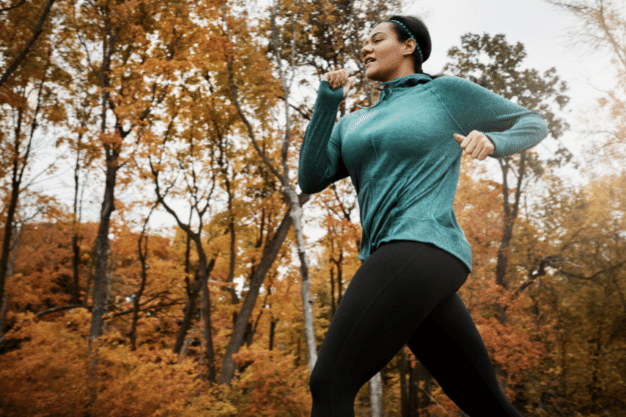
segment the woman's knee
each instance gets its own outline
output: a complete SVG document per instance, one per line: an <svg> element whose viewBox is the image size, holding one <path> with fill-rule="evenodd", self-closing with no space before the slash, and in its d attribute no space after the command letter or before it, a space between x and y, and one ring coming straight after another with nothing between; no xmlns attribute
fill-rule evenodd
<svg viewBox="0 0 626 417"><path fill-rule="evenodd" d="M320 364L318 360L313 370L310 375L309 382L309 386L311 391L313 395L323 392L325 387L330 387L332 381L328 372L326 372Z"/></svg>

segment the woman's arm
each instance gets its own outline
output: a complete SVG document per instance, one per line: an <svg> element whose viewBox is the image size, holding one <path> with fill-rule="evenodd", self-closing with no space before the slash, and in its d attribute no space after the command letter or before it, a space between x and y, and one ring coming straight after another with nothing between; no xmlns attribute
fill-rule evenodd
<svg viewBox="0 0 626 417"><path fill-rule="evenodd" d="M546 122L540 115L514 103L472 82L456 77L443 77L437 80L441 82L441 90L438 95L443 102L451 116L459 126L461 134L467 136L474 130L484 133L493 143L496 149L489 156L496 157L503 157L518 153L535 146L547 136L548 131Z"/></svg>
<svg viewBox="0 0 626 417"><path fill-rule="evenodd" d="M330 86L328 81L321 81L312 117L305 133L300 151L299 160L298 179L300 187L304 193L311 194L321 191L333 182L348 176L347 171L341 159L341 147L339 127L335 122L339 105L343 99L344 94L343 87L337 89L333 91Z"/></svg>

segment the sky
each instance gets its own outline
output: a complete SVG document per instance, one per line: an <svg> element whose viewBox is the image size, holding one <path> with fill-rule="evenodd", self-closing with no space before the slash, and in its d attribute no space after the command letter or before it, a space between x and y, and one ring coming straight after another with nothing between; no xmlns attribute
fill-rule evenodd
<svg viewBox="0 0 626 417"><path fill-rule="evenodd" d="M436 72L441 69L447 60L446 53L450 47L460 45L460 37L466 33L505 34L509 43L523 42L528 55L525 62L528 66L543 71L555 66L559 75L569 83L571 91L572 104L584 104L590 96L597 96L599 92L587 83L591 82L597 88L609 88L612 83L613 74L606 54L600 52L594 53L585 46L575 46L570 32L577 28L577 21L569 12L540 0L409 0L404 9L405 14L413 14L423 19L430 30L433 47L433 51L430 58L424 65L425 72Z"/></svg>
<svg viewBox="0 0 626 417"><path fill-rule="evenodd" d="M432 38L433 48L430 58L423 66L426 73L440 73L448 60L447 51L453 46L459 46L462 35L468 33L487 33L491 35L503 33L509 43L523 43L528 54L524 65L542 72L552 67L557 68L557 74L568 83L570 100L565 118L572 126L572 130L563 135L562 142L576 155L580 155L587 139L575 131L583 128L575 122L594 107L594 100L602 95L600 89L608 89L615 83L607 52L594 52L587 46L575 46L570 33L577 25L576 19L569 13L542 0L405 0L403 14L411 14L422 18L428 27ZM169 216L163 215L157 223L173 224ZM100 200L102 190L92 190L96 194L84 197ZM546 139L537 149L547 151L550 145ZM57 187L63 188L59 182L61 178L57 175L55 182ZM71 178L67 178L65 186L70 188ZM497 164L494 160L485 163ZM98 209L91 214L97 215Z"/></svg>
<svg viewBox="0 0 626 417"><path fill-rule="evenodd" d="M525 47L527 55L524 65L542 72L555 66L559 77L568 83L570 98L566 119L572 126L572 131L566 133L562 139L574 154L582 153L583 138L575 131L580 128L576 122L595 105L595 100L603 94L601 90L608 90L615 84L613 71L610 65L608 52L594 51L584 45L576 46L571 33L578 27L578 22L569 12L540 0L407 0L403 13L421 17L429 29L433 46L431 56L424 65L424 71L428 73L439 73L447 61L447 51L453 46L460 46L461 35L468 33L487 33L491 35L504 34L509 43L521 42Z"/></svg>
<svg viewBox="0 0 626 417"><path fill-rule="evenodd" d="M562 141L575 155L580 155L587 139L579 133L576 121L594 107L594 101L603 94L600 90L609 90L615 83L613 72L609 64L608 53L595 52L586 46L575 46L570 32L578 25L576 19L567 12L549 4L543 0L405 0L403 14L415 15L423 19L430 31L433 47L430 58L424 65L424 72L435 74L441 72L448 59L447 52L451 47L460 45L461 36L467 33L487 34L494 35L503 33L509 43L523 42L528 55L523 66L543 71L555 66L559 76L568 83L570 100L566 118L573 128L563 136ZM153 227L172 225L173 221L167 214L159 213ZM71 177L66 181L56 175L54 188L67 187L71 188ZM102 189L92 190L86 198L97 200L101 199ZM94 207L93 218L99 211L95 203ZM543 143L537 148L549 146ZM46 187L52 185L47 181Z"/></svg>

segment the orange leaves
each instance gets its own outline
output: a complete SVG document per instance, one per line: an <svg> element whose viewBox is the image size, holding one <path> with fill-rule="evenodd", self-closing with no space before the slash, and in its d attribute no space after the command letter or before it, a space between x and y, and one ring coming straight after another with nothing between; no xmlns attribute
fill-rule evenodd
<svg viewBox="0 0 626 417"><path fill-rule="evenodd" d="M241 304L234 301L233 288L241 300L250 290L250 280L287 209L281 185L248 142L231 95L227 66L233 65L233 81L262 151L274 161L280 160L284 132L282 88L272 56L267 12L241 2L157 0L157 1L57 3L59 24L54 39L48 37L17 72L11 87L0 89L0 101L6 124L0 130L3 155L15 154L23 162L24 146L10 142L21 110L22 139L34 122L65 127L58 145L78 156L72 163L82 178L100 176L106 151L120 152L110 163L116 170L116 213L110 225L110 254L105 266L106 330L99 344L99 392L91 413L95 416L266 416L307 415L310 408L298 267L291 233L267 274L249 321L243 350L235 357L242 368L230 386L207 386L207 355L203 320L210 317L218 374ZM601 178L578 192L546 181L551 197L521 211L509 251L509 293L493 286L497 253L502 237L502 188L481 167L464 159L455 204L457 216L473 249L473 274L461 291L496 362L506 370L515 397L531 408L550 397L573 402L578 413L591 415L592 404L624 397L623 373L619 365L624 361L623 265L626 194L623 178ZM8 309L0 355L1 415L83 415L90 398L84 388L91 312L84 307L34 317L34 313L71 303L73 284L72 235L78 231L79 302L92 306L95 223L70 226L72 211L27 189L18 207L32 213L45 209L48 221L38 223L21 214L13 274L7 279ZM344 38L354 39L368 19L346 11L346 2L281 2L278 19L284 69L295 73L294 86L303 87L306 104L291 100L291 144L298 144L312 105L307 75L334 65L354 64ZM313 197L307 208L307 232L307 250L316 256L311 272L316 314L315 333L318 345L327 330L335 306L357 267L360 232L355 192L347 180ZM180 229L147 230L146 283L139 297L143 271L136 247L141 220L153 202L156 176L179 218L187 222L191 205L204 211L200 247L214 264L207 282L211 297L210 315L199 302L189 315L190 325L180 356L171 353L201 260L193 241L187 257L187 235ZM0 21L7 58L28 37L27 27L13 18ZM399 371L391 365L384 376L386 397L398 413ZM452 404L435 387L431 415L452 413ZM139 303L136 352L129 349L134 301ZM531 278L541 258L559 254L540 277ZM102 187L95 181L87 183L86 198L101 199ZM46 53L63 41L55 56L64 66L53 69ZM298 147L290 146L286 164L294 172ZM496 320L496 304L507 309L507 325ZM34 114L38 86L43 79L40 114ZM296 49L291 51L292 19L296 16ZM517 298L514 291L533 278L534 282ZM99 210L85 206L85 215L97 218ZM0 167L1 178L9 178L7 162ZM199 227L197 209L189 224ZM366 15L379 17L371 3Z"/></svg>
<svg viewBox="0 0 626 417"><path fill-rule="evenodd" d="M294 366L294 356L282 354L277 351L257 350L246 350L234 355L238 366L246 366L246 371L241 375L241 379L234 383L237 388L248 394L243 397L237 405L239 415L243 417L263 416L270 417L276 417L284 415L303 416L309 415L310 409L310 396L308 386L308 370L306 366Z"/></svg>
<svg viewBox="0 0 626 417"><path fill-rule="evenodd" d="M17 326L8 336L15 340L21 341L18 349L0 356L0 372L3 394L0 404L4 415L13 416L38 414L44 411L50 415L67 415L73 411L82 409L81 404L85 394L81 382L73 378L67 378L68 375L78 376L84 373L82 363L85 358L86 339L70 329L76 323L86 324L88 319L82 311L75 310L74 312L65 314L67 322L61 321L35 321L32 316L24 315L17 316Z"/></svg>
<svg viewBox="0 0 626 417"><path fill-rule="evenodd" d="M53 306L68 304L68 295L64 290L70 286L72 272L69 268L71 256L71 249L69 245L71 229L67 225L46 223L27 227L21 230L20 245L16 250L16 276L7 280L7 290L9 294L10 311L39 311Z"/></svg>
<svg viewBox="0 0 626 417"><path fill-rule="evenodd" d="M509 379L509 385L514 386L520 382L526 373L530 371L544 359L547 353L543 344L532 340L526 331L511 324L502 325L495 317L489 318L478 317L476 320L477 327L489 351L493 361L504 368Z"/></svg>
<svg viewBox="0 0 626 417"><path fill-rule="evenodd" d="M89 400L84 384L86 377L86 334L80 334L76 330L88 329L90 315L83 309L77 309L64 315L64 320L53 322L36 321L21 317L19 330L9 336L23 340L19 349L0 356L0 372L4 394L0 402L0 406L5 416L38 415L72 416L84 413ZM170 351L157 348L140 349L132 353L127 346L110 347L100 346L98 355L102 366L98 400L90 412L95 416L146 416L167 408L176 415L183 415L184 404L189 402L202 384L196 379L196 368L191 360L181 360Z"/></svg>

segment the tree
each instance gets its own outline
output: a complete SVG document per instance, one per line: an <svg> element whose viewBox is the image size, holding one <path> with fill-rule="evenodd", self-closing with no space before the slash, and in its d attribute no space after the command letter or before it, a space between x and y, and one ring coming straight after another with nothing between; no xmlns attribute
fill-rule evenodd
<svg viewBox="0 0 626 417"><path fill-rule="evenodd" d="M186 32L179 22L189 22L189 11L185 4L175 0L154 2L130 0L114 4L106 1L88 2L66 5L64 23L72 29L73 37L67 61L76 74L82 74L87 63L87 77L77 77L86 97L95 89L97 93L99 112L97 123L89 126L91 136L102 148L104 175L104 187L100 213L99 226L93 249L94 257L93 296L92 316L89 344L91 359L88 365L89 380L91 392L90 409L96 402L97 350L91 351L92 343L102 335L105 315L109 307L108 293L107 289L111 278L108 270L110 251L109 231L112 215L116 207L115 193L121 168L125 167L136 149L142 128L155 106L164 100L177 78L176 69L182 65L182 60L188 48Z"/></svg>
<svg viewBox="0 0 626 417"><path fill-rule="evenodd" d="M211 321L211 302L208 278L215 264L217 254L209 260L203 244L203 234L213 195L216 188L214 148L210 142L204 140L203 130L196 128L197 120L193 120L193 111L188 107L177 111L171 118L167 129L155 153L153 145L148 150L148 160L150 173L153 178L157 202L170 214L175 218L179 228L185 232L188 239L194 243L198 259L195 281L193 287L187 289L189 297L185 310L184 317L174 348L174 353L180 353L186 335L188 330L198 294L202 291L204 331L208 369L208 380L214 382L216 378L215 357ZM174 209L172 203L165 199L176 185L180 177L184 178L182 188L187 195L187 199L190 206L190 220L185 222ZM191 113L189 120L191 127L180 132L180 140L171 147L172 137L176 138L178 132L174 125L178 111L182 113ZM169 152L174 154L174 162L166 159ZM206 160L210 161L207 165Z"/></svg>
<svg viewBox="0 0 626 417"><path fill-rule="evenodd" d="M536 236L520 244L527 246L521 255L532 263L537 259L550 257L551 261L544 276L526 290L529 299L526 314L529 329L546 347L546 360L533 370L532 377L524 380L525 390L521 395L527 399L527 408L543 414L564 415L606 412L620 414L626 405L620 400L623 396L622 387L614 382L623 377L623 368L613 362L623 360L624 346L623 326L626 310L624 299L626 284L624 273L624 238L622 233L624 204L622 193L625 184L623 175L606 176L577 189L555 175L549 175L547 191L533 204L530 221L536 226Z"/></svg>
<svg viewBox="0 0 626 417"><path fill-rule="evenodd" d="M0 97L5 94L2 88L19 67L26 58L29 53L36 47L36 43L39 37L45 32L50 32L50 27L49 22L52 7L56 0L47 0L40 3L41 10L35 5L30 4L25 7L25 0L21 0L15 5L0 8L0 27L5 34L12 34L6 43L2 45L3 55L11 58L10 64L4 68L0 77ZM39 12L38 16L34 14Z"/></svg>
<svg viewBox="0 0 626 417"><path fill-rule="evenodd" d="M360 59L362 40L384 15L399 7L399 2L385 2L345 0L347 1L320 2L309 4L305 7L299 2L274 2L271 12L271 42L268 49L276 65L278 74L282 87L285 112L285 135L283 143L283 153L287 149L291 124L289 109L293 108L306 119L310 118L311 108L304 104L291 103L292 99L290 92L296 76L301 78L300 84L310 85L308 77L298 74L302 67L314 68L314 74L318 76L333 69L346 68L364 73L364 66ZM356 85L357 95L365 90L366 98L354 101L373 105L373 84L365 81ZM380 375L376 375L374 383L379 389L372 390L372 404L382 404L382 387ZM303 303L306 311L308 294L304 289L307 260L301 255L303 290ZM315 340L311 335L315 331L307 328L308 348L311 353ZM339 275L343 267L343 254L340 248L339 260L336 265ZM346 113L348 105L345 101L340 108L341 117ZM287 194L291 188L286 181L280 180ZM374 415L382 414L382 407L376 406L373 410ZM291 209L297 208L296 213L300 210L295 204L295 199L290 197ZM344 218L346 211L342 210L339 222L351 219ZM309 352L309 363L311 370L315 362ZM343 204L339 195L335 193L339 205ZM298 222L294 219L296 234L299 229ZM288 178L288 171L283 167L283 174ZM334 286L334 282L331 286L331 296ZM304 254L304 250L299 247L299 251Z"/></svg>
<svg viewBox="0 0 626 417"><path fill-rule="evenodd" d="M84 61L88 63L89 76L82 87L86 92L94 87L98 89L100 112L98 124L90 127L92 137L98 140L103 150L105 175L105 183L100 216L100 226L94 248L95 258L91 341L101 335L104 314L106 310L105 290L107 279L107 263L110 250L108 233L111 216L115 209L115 192L120 169L124 167L136 144L138 133L156 104L164 100L171 88L179 58L184 56L187 37L183 28L174 24L180 19L186 19L188 12L182 3L170 2L123 2L115 5L107 2L83 3L67 8L68 24L76 33L75 42L82 45L82 55L74 56L72 62L78 74ZM163 6L169 13L156 13ZM159 35L158 41L152 38L153 33Z"/></svg>
<svg viewBox="0 0 626 417"><path fill-rule="evenodd" d="M462 37L460 48L452 47L447 54L453 60L444 67L455 75L466 78L528 109L539 113L548 123L549 134L555 139L559 138L567 127L566 121L558 117L557 112L563 109L569 99L564 94L567 89L566 85L556 74L556 69L552 68L541 74L536 70L519 68L526 55L523 44L509 45L503 35L485 35L467 34ZM506 278L511 244L515 222L519 215L520 205L524 191L542 175L545 166L558 166L569 161L571 154L560 142L553 158L542 162L534 151L525 151L518 155L498 159L502 174L502 190L504 218L502 238L497 257L496 276L496 283L505 289L510 286ZM505 318L504 308L500 307L500 319L504 324Z"/></svg>
<svg viewBox="0 0 626 417"><path fill-rule="evenodd" d="M64 113L58 93L60 87L68 82L67 74L52 59L52 45L47 45L37 49L38 59L31 60L16 73L11 81L2 87L0 101L3 116L0 123L0 155L2 160L0 171L4 176L0 179L2 195L5 204L2 209L4 216L2 248L0 256L0 305L6 305L5 292L5 282L8 277L11 249L14 238L13 232L18 213L20 200L29 186L27 180L31 167L35 137L64 119Z"/></svg>
<svg viewBox="0 0 626 417"><path fill-rule="evenodd" d="M604 117L610 126L598 125L598 118L590 121L591 125L586 133L593 137L600 135L605 137L604 143L599 146L597 138L593 140L594 147L592 152L599 157L603 165L608 165L617 170L623 170L621 164L615 162L622 158L625 152L624 145L626 140L626 15L623 0L545 0L549 3L558 7L576 17L580 25L570 32L574 47L581 49L586 44L585 55L589 55L606 52L610 55L616 77L616 86L608 90L599 100L600 112L595 109L589 110Z"/></svg>
<svg viewBox="0 0 626 417"><path fill-rule="evenodd" d="M226 15L224 36L231 42L226 57L229 84L235 106L238 114L246 128L248 136L257 152L268 168L280 182L285 199L289 202L289 215L293 224L296 235L297 249L301 265L303 307L305 324L305 332L308 350L309 366L313 367L316 360L316 353L312 314L312 302L310 298L308 263L302 229L302 210L301 205L308 200L306 196L300 197L289 180L290 171L288 154L291 138L291 123L289 113L289 105L285 106L285 128L280 155L280 162L274 162L269 154L261 148L253 127L243 107L247 97L242 97L238 86L243 80L235 78L235 63L240 64L242 59L249 58L237 56L241 51L235 49L235 43L231 41L236 35L240 42L244 36L250 36L242 28L241 22L235 23L233 17ZM276 6L275 2L270 11L272 32L270 44L277 55L277 66L284 96L288 100L293 79L293 75L288 73L284 67L276 26ZM220 378L222 384L232 379L232 366L229 366ZM264 56L260 54L254 59L269 69ZM295 32L298 18L298 12L291 24ZM295 53L295 36L291 44L292 57ZM263 96L264 102L268 98Z"/></svg>

